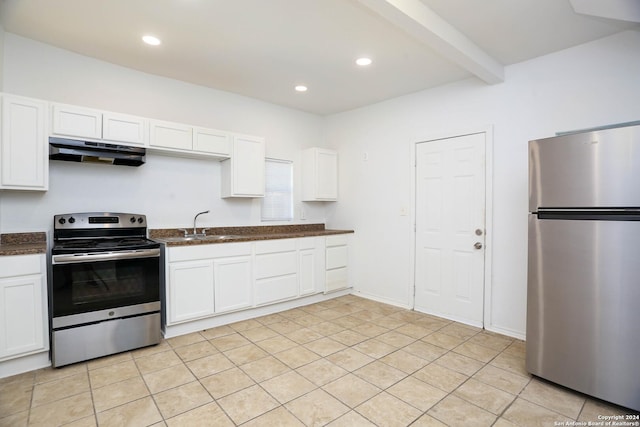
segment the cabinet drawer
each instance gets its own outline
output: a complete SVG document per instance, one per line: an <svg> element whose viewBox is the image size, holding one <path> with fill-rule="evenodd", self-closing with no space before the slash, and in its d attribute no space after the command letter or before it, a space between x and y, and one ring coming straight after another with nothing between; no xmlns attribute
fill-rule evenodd
<svg viewBox="0 0 640 427"><path fill-rule="evenodd" d="M348 241L348 237L345 233L341 235L337 235L331 236L326 237L326 245L327 247L334 246L338 246L347 245Z"/></svg>
<svg viewBox="0 0 640 427"><path fill-rule="evenodd" d="M0 278L29 275L34 274L41 274L42 263L45 255L17 255L15 256L0 256Z"/></svg>
<svg viewBox="0 0 640 427"><path fill-rule="evenodd" d="M336 246L332 247L327 247L326 252L326 266L327 270L343 267L346 267L348 263L348 251L347 246Z"/></svg>
<svg viewBox="0 0 640 427"><path fill-rule="evenodd" d="M302 250L309 249L315 249L317 245L316 244L316 237L308 237L304 238L299 238L298 241L298 249Z"/></svg>
<svg viewBox="0 0 640 427"><path fill-rule="evenodd" d="M281 239L283 240L260 241L255 242L255 250L256 254L262 254L295 251L296 249L296 239Z"/></svg>
<svg viewBox="0 0 640 427"><path fill-rule="evenodd" d="M295 251L290 252L286 252L256 255L255 262L255 278L259 279L268 277L281 276L289 274L295 274L297 271L297 255Z"/></svg>
<svg viewBox="0 0 640 427"><path fill-rule="evenodd" d="M298 283L296 274L274 278L257 280L255 286L255 300L256 304L263 304L280 300L292 298L298 296Z"/></svg>
<svg viewBox="0 0 640 427"><path fill-rule="evenodd" d="M230 243L204 244L188 246L174 247L168 247L166 250L166 257L168 262L184 261L213 258L239 256L251 254L251 243L246 242L240 243Z"/></svg>

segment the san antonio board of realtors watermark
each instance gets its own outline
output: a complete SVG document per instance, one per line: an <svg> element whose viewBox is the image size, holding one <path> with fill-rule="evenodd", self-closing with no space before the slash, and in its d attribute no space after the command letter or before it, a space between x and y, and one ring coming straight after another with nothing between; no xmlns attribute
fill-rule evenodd
<svg viewBox="0 0 640 427"><path fill-rule="evenodd" d="M640 427L640 415L634 414L629 415L598 415L597 420L589 421L577 421L571 420L554 422L554 426L568 427L583 426L621 426Z"/></svg>

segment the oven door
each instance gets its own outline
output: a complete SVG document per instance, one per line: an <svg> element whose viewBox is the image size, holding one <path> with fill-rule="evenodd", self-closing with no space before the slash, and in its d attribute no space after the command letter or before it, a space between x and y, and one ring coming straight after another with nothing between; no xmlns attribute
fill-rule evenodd
<svg viewBox="0 0 640 427"><path fill-rule="evenodd" d="M101 253L52 255L52 276L50 293L52 318L54 318L135 305L141 305L160 301L160 249L128 250L115 252Z"/></svg>

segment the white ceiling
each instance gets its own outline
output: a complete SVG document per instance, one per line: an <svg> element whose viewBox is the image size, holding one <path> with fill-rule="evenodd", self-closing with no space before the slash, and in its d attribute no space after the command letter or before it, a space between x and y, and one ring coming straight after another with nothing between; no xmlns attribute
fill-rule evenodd
<svg viewBox="0 0 640 427"><path fill-rule="evenodd" d="M2 0L0 12L2 25L6 31L126 67L227 91L322 115L343 111L473 76L491 84L502 80L502 67L630 29L640 30L640 24L625 16L629 10L640 11L640 0L407 0L20 0ZM615 19L602 17L597 4L610 8L611 2L624 3ZM140 42L143 34L152 34L162 39L161 46L151 47ZM375 62L365 70L353 63L358 56L369 56ZM297 93L293 89L298 83L310 87L306 93ZM574 3L590 3L581 9Z"/></svg>

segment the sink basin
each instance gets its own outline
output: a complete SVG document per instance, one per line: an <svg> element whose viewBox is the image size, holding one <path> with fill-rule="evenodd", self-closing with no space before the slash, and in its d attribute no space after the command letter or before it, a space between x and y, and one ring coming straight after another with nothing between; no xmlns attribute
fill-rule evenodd
<svg viewBox="0 0 640 427"><path fill-rule="evenodd" d="M204 237L198 238L201 240L225 240L237 238L242 237L238 235L209 235Z"/></svg>
<svg viewBox="0 0 640 427"><path fill-rule="evenodd" d="M167 242L178 242L199 241L214 241L227 240L242 237L238 235L206 235L208 236L186 237L170 237L162 239Z"/></svg>
<svg viewBox="0 0 640 427"><path fill-rule="evenodd" d="M169 242L182 242L198 240L198 238L194 237L169 237L165 238L162 238L161 240Z"/></svg>

